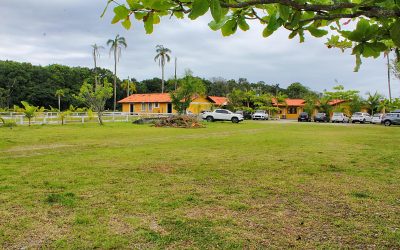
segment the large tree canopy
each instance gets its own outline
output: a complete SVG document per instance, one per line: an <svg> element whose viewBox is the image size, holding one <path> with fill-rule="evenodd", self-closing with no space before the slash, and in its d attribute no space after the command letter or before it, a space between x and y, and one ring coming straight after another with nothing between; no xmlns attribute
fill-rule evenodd
<svg viewBox="0 0 400 250"><path fill-rule="evenodd" d="M181 19L187 17L193 20L211 11L213 19L209 24L210 28L214 30L221 30L223 36L228 36L234 34L238 27L244 31L250 29L249 22L254 21L261 22L265 27L261 35L268 37L280 28L290 31L289 38L299 37L300 42L304 42L304 35L307 31L311 36L318 37L329 36L326 44L329 48L352 49L352 53L356 58L356 72L361 64L361 57L378 57L383 53L393 49L399 58L400 36L400 3L396 0L125 0L126 3L108 0L106 9L111 4L115 4L114 9L115 15L111 23L121 23L126 29L130 29L132 17L143 22L146 33L152 33L154 24L160 23L162 16L169 16Z"/></svg>

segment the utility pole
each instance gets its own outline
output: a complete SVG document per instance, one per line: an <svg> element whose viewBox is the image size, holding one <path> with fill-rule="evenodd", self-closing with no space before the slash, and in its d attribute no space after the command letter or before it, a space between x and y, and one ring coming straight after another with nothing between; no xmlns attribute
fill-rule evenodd
<svg viewBox="0 0 400 250"><path fill-rule="evenodd" d="M177 57L175 57L175 91L177 88Z"/></svg>
<svg viewBox="0 0 400 250"><path fill-rule="evenodd" d="M389 98L390 103L391 101L391 89L390 74L390 60L389 58L390 50L387 54L387 66L388 82Z"/></svg>

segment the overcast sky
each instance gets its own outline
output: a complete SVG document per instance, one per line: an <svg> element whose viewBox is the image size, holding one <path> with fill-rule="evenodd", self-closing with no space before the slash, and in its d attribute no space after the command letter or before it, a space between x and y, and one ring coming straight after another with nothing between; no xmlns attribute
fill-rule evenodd
<svg viewBox="0 0 400 250"><path fill-rule="evenodd" d="M206 24L211 20L208 16L200 18L195 21L164 18L160 24L155 26L153 34L146 36L142 23L135 22L132 29L127 31L119 25L111 25L112 8L102 20L100 16L107 0L1 0L0 15L2 19L0 26L0 59L17 61L45 65L57 63L72 66L80 66L93 67L90 45L95 43L106 46L106 41L118 34L124 36L128 43L128 48L124 50L119 65L118 77L123 78L130 76L140 80L161 76L161 70L154 61L156 45L161 44L172 50L172 56L178 58L178 74L182 75L185 68L190 68L196 75L207 78L218 77L229 79L247 78L251 82L263 81L269 84L278 84L286 88L290 83L298 81L314 90L323 91L336 85L335 79L349 89L357 89L363 94L368 91L377 91L387 96L387 71L384 57L373 59L364 59L360 71L354 74L355 58L348 53L343 53L335 49L327 49L325 45L326 38L315 39L309 37L305 43L299 43L297 38L289 41L287 32L282 30L265 39L261 34L263 27L255 22L247 32L238 31L234 36L224 37L218 32L212 31ZM105 48L101 55L99 66L112 69L113 62ZM392 96L400 97L400 80L392 79ZM174 70L173 61L166 66L166 77L172 77Z"/></svg>

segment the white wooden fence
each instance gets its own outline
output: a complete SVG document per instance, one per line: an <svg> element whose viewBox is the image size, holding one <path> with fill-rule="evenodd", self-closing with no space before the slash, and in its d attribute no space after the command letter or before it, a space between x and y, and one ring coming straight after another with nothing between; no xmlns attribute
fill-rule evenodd
<svg viewBox="0 0 400 250"><path fill-rule="evenodd" d="M170 116L173 114L159 113L140 113L118 112L104 112L102 117L104 122L131 122L141 118L156 118ZM37 112L34 118L31 119L31 124L62 124L62 118L59 112ZM75 123L81 123L98 122L98 118L97 113L93 112L90 116L87 112L72 112L64 117L64 124ZM28 120L23 113L19 112L0 112L0 117L4 119L9 121L13 121L19 125L28 125Z"/></svg>

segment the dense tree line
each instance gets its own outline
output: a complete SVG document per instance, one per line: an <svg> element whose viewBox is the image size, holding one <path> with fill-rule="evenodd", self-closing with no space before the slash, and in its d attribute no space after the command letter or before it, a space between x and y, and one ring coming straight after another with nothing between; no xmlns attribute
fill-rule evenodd
<svg viewBox="0 0 400 250"><path fill-rule="evenodd" d="M15 105L21 105L21 101L25 101L32 105L48 108L53 107L58 109L58 98L61 97L61 111L71 106L84 106L77 97L84 82L95 85L95 70L83 67L70 67L56 64L47 66L36 66L29 63L22 63L10 61L0 61L0 108L11 107ZM275 98L281 101L285 98L299 98L307 100L309 104L315 102L310 100L328 101L332 99L341 99L352 100L356 110L366 101L359 96L357 91L344 91L342 87L331 92L319 93L312 90L298 82L293 83L286 88L282 88L277 84L268 84L262 81L252 83L244 78L227 80L220 77L208 79L193 76L192 78L204 85L206 95L223 96L229 97L235 102L241 102L235 107L252 108L271 107L271 98ZM130 86L129 93L162 93L162 79L156 77L139 81L134 78L130 78ZM127 80L117 79L117 101L127 96ZM109 69L96 68L99 81L113 82L113 74ZM179 85L179 80L172 79L165 81L165 92L173 92ZM109 99L106 104L106 109L113 110L113 100ZM384 100L382 96L375 95L375 103ZM56 95L61 90L63 96Z"/></svg>
<svg viewBox="0 0 400 250"><path fill-rule="evenodd" d="M10 61L0 61L0 107L11 107L14 105L21 105L21 101L25 101L36 106L42 106L47 108L54 107L58 107L58 98L56 95L56 91L61 89L64 90L64 96L62 97L61 108L64 109L71 105L78 106L82 104L74 97L78 94L84 81L94 84L94 74L93 69L82 67L71 67L55 64L47 66L36 66L29 63L22 63ZM111 83L113 79L113 73L107 69L97 68L97 72L100 79L106 79ZM121 99L124 95L124 91L120 88L117 94ZM112 99L107 104L108 109L112 107Z"/></svg>

